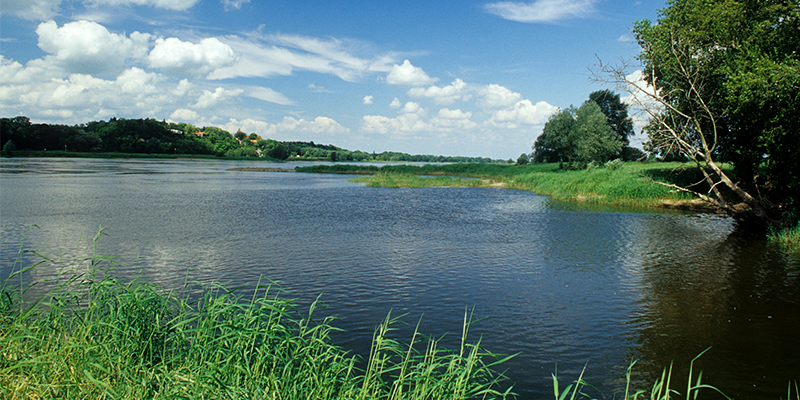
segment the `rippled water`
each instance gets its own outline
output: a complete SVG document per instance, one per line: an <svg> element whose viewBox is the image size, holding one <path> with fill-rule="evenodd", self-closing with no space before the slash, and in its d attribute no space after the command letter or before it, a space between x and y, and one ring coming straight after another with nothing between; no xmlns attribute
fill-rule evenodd
<svg viewBox="0 0 800 400"><path fill-rule="evenodd" d="M116 272L126 277L140 276L170 287L181 287L186 280L217 281L252 289L260 277L276 280L304 306L319 296L329 306L323 313L339 317L335 324L346 330L334 339L356 353L365 353L374 327L391 311L413 326L422 317L421 330L455 348L466 308L483 320L473 325L471 335L491 351L519 355L505 366L523 399L552 397L550 374L557 369L562 382L574 380L588 361L586 379L601 389L597 396L611 397L622 387L624 370L633 358L647 385L673 360L681 376L693 357L710 347L696 365L705 370L704 379L738 398L777 398L785 393L789 380L800 380L800 261L763 242L732 236L733 222L721 216L647 212L556 202L529 192L498 189L454 188L396 189L366 187L348 181L349 176L229 170L241 166L293 168L293 164L268 165L259 162L32 159L0 159L0 264L3 276L8 274L27 226L34 223L24 245L49 255L74 253L80 239L86 245L102 225L108 235L100 240L100 252L116 255L123 264ZM31 279L46 279L46 270Z"/></svg>

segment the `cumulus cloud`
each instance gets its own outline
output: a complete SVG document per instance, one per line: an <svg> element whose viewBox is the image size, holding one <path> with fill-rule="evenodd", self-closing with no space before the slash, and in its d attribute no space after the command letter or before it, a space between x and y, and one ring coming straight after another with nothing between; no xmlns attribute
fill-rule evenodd
<svg viewBox="0 0 800 400"><path fill-rule="evenodd" d="M507 88L496 84L490 84L480 90L478 93L479 98L476 103L479 106L485 109L491 109L507 107L516 103L522 98L521 94L514 92Z"/></svg>
<svg viewBox="0 0 800 400"><path fill-rule="evenodd" d="M529 99L524 99L519 101L512 106L494 113L488 122L491 125L511 129L519 128L520 125L535 125L544 124L552 113L559 109L541 100L534 105Z"/></svg>
<svg viewBox="0 0 800 400"><path fill-rule="evenodd" d="M174 10L186 10L194 6L200 0L90 0L87 2L97 6L103 4L110 5L120 5L125 6L129 5L146 6Z"/></svg>
<svg viewBox="0 0 800 400"><path fill-rule="evenodd" d="M408 95L412 97L420 97L431 98L438 104L451 104L459 100L468 100L471 96L463 90L468 86L462 79L455 79L450 85L442 87L432 86L426 89L419 87L412 88L408 91Z"/></svg>
<svg viewBox="0 0 800 400"><path fill-rule="evenodd" d="M51 18L57 14L61 0L4 0L0 10L0 14L8 14L15 15L21 18L31 20L45 20Z"/></svg>
<svg viewBox="0 0 800 400"><path fill-rule="evenodd" d="M389 106L394 109L398 109L398 108L402 107L402 105L401 101L397 98L395 97Z"/></svg>
<svg viewBox="0 0 800 400"><path fill-rule="evenodd" d="M368 95L363 98L363 104L368 105L374 104L373 103L373 96Z"/></svg>
<svg viewBox="0 0 800 400"><path fill-rule="evenodd" d="M263 137L268 137L280 140L295 139L298 137L308 137L313 138L334 136L349 133L350 129L343 126L335 120L331 118L323 116L318 116L312 120L300 119L287 116L277 123L272 123L264 121L249 119L240 120L232 119L222 127L230 132L239 129L246 132L253 132Z"/></svg>
<svg viewBox="0 0 800 400"><path fill-rule="evenodd" d="M527 23L554 22L565 19L586 17L594 12L594 5L598 0L536 0L529 3L505 1L489 3L484 6L487 12L494 14L502 18L514 21Z"/></svg>
<svg viewBox="0 0 800 400"><path fill-rule="evenodd" d="M158 38L153 49L147 57L149 67L160 69L167 74L182 75L188 75L196 77L205 77L215 70L232 65L236 62L236 57L231 47L215 38L206 38L197 43L185 42L171 36L171 38Z"/></svg>
<svg viewBox="0 0 800 400"><path fill-rule="evenodd" d="M171 114L170 113L169 119L174 122L182 122L195 123L200 120L200 115L196 112L192 110L186 109L181 108L176 110Z"/></svg>
<svg viewBox="0 0 800 400"><path fill-rule="evenodd" d="M412 113L421 114L421 115L425 113L424 109L418 103L414 102L407 102L400 111L402 113Z"/></svg>
<svg viewBox="0 0 800 400"><path fill-rule="evenodd" d="M62 122L69 121L74 123L120 115L153 115L175 100L170 94L163 91L163 82L158 74L150 73L134 67L124 71L112 80L103 79L84 74L71 74L66 78L53 78L31 79L24 81L17 79L21 75L28 75L27 68L16 70L16 75L0 87L0 97L3 109L14 108L34 111L27 116L40 118L49 117L56 118ZM4 63L3 72L15 69L17 65Z"/></svg>
<svg viewBox="0 0 800 400"><path fill-rule="evenodd" d="M387 76L386 80L387 84L396 85L413 86L417 87L431 85L436 82L439 78L432 78L428 76L423 69L412 65L409 60L405 60L402 65L394 65Z"/></svg>
<svg viewBox="0 0 800 400"><path fill-rule="evenodd" d="M464 112L459 109L452 110L445 108L440 109L437 115L438 118L449 119L469 119L473 116L471 112Z"/></svg>
<svg viewBox="0 0 800 400"><path fill-rule="evenodd" d="M216 106L218 103L226 101L239 96L245 91L238 89L229 90L218 86L213 92L208 90L203 90L203 94L198 99L197 103L193 105L193 107L202 108L208 108Z"/></svg>
<svg viewBox="0 0 800 400"><path fill-rule="evenodd" d="M400 115L395 118L390 118L383 116L366 115L362 117L362 130L366 132L373 132L381 134L405 134L432 130L432 126L426 122L420 115L412 113L406 113Z"/></svg>
<svg viewBox="0 0 800 400"><path fill-rule="evenodd" d="M111 33L103 26L94 22L84 21L70 22L59 28L53 20L39 24L36 31L39 37L38 44L41 49L50 54L46 60L54 63L69 72L88 74L94 74L113 73L121 71L127 59L139 59L145 56L148 48L151 36L137 32L132 33L129 37L119 34Z"/></svg>

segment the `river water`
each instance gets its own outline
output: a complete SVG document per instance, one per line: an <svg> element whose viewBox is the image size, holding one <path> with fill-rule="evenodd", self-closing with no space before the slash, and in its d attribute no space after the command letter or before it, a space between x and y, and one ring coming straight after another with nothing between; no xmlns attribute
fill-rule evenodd
<svg viewBox="0 0 800 400"><path fill-rule="evenodd" d="M137 276L175 289L192 280L253 288L260 277L277 281L303 307L319 296L327 306L323 313L338 317L334 324L346 331L335 335L335 342L357 353L366 354L373 329L390 312L410 325L398 332L404 340L420 318L422 333L443 338L444 345L456 349L466 308L475 312L470 337L494 353L519 354L503 367L520 398L552 398L551 374L557 371L562 387L586 369L584 379L599 388L594 397L620 397L626 368L633 359L640 384L648 386L674 361L675 381L683 377L693 357L709 349L694 365L704 371L703 379L737 399L779 398L786 395L788 382L800 380L800 258L768 243L734 234L734 222L724 216L611 208L554 201L530 192L480 188L434 188L412 189L372 188L348 181L352 176L230 170L237 167L293 168L296 164L255 162L0 158L0 275L9 275L20 245L50 256L66 257L89 244L100 227L106 227L98 251L118 258L116 274L127 279ZM40 271L26 279L47 279L49 271Z"/></svg>

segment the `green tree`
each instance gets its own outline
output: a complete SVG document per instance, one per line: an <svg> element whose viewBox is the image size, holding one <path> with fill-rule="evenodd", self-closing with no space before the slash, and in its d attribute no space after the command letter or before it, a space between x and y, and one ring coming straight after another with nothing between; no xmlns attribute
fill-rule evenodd
<svg viewBox="0 0 800 400"><path fill-rule="evenodd" d="M551 115L544 127L543 132L536 140L533 147L534 153L533 157L535 162L566 162L570 168L581 167L592 161L603 163L609 160L619 153L622 148L622 143L607 124L607 119L599 105L590 100L585 102L577 109L573 107L558 111Z"/></svg>
<svg viewBox="0 0 800 400"><path fill-rule="evenodd" d="M529 158L527 154L526 153L522 153L518 158L516 162L517 165L524 165L528 164L529 160Z"/></svg>
<svg viewBox="0 0 800 400"><path fill-rule="evenodd" d="M268 151L268 156L274 158L281 160L285 160L289 157L289 153L287 148L284 144L280 143Z"/></svg>
<svg viewBox="0 0 800 400"><path fill-rule="evenodd" d="M247 139L248 135L240 130L236 132L236 133L234 136L237 140L241 142Z"/></svg>
<svg viewBox="0 0 800 400"><path fill-rule="evenodd" d="M610 91L607 89L593 92L589 95L589 99L599 105L603 113L607 118L607 124L613 130L616 137L624 146L628 146L630 142L629 138L634 135L633 124L632 120L628 115L628 105L622 102L619 94Z"/></svg>
<svg viewBox="0 0 800 400"><path fill-rule="evenodd" d="M796 208L800 199L800 120L797 116L797 105L800 101L800 12L798 0L673 0L660 12L658 22L638 21L634 24L634 34L642 49L639 59L643 64L643 75L648 88L630 79L624 67L601 66L601 73L625 87L631 88L641 107L651 117L647 132L649 139L648 148L658 154L678 153L695 164L705 177L706 189L672 186L677 190L688 192L740 218L754 217L765 222L774 222L788 208ZM720 168L720 162L733 163L735 179ZM736 206L740 201L750 207Z"/></svg>
<svg viewBox="0 0 800 400"><path fill-rule="evenodd" d="M16 149L16 147L13 141L12 140L8 140L4 145L2 149L4 153L5 153L10 156Z"/></svg>

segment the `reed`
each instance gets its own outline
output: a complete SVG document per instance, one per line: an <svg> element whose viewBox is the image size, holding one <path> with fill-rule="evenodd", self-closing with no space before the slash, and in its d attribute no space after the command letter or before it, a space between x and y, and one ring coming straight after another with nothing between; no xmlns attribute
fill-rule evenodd
<svg viewBox="0 0 800 400"><path fill-rule="evenodd" d="M436 339L424 337L416 330L407 345L392 336L397 319L388 317L376 328L370 356L364 361L333 344L329 336L335 329L332 318L314 319L314 312L321 304L315 300L305 315L273 285L257 285L252 296L245 297L218 284L205 287L197 299L138 280L125 283L113 277L114 261L105 256L95 255L78 260L78 265L70 265L32 253L42 258L34 268L48 268L62 271L46 295L30 300L20 278L34 267L14 272L0 287L0 399L59 398L72 399L107 398L340 399L433 399L504 398L511 395L510 388L500 391L504 376L492 370L506 360L467 340L472 317L465 313L460 350L452 351L440 348Z"/></svg>

